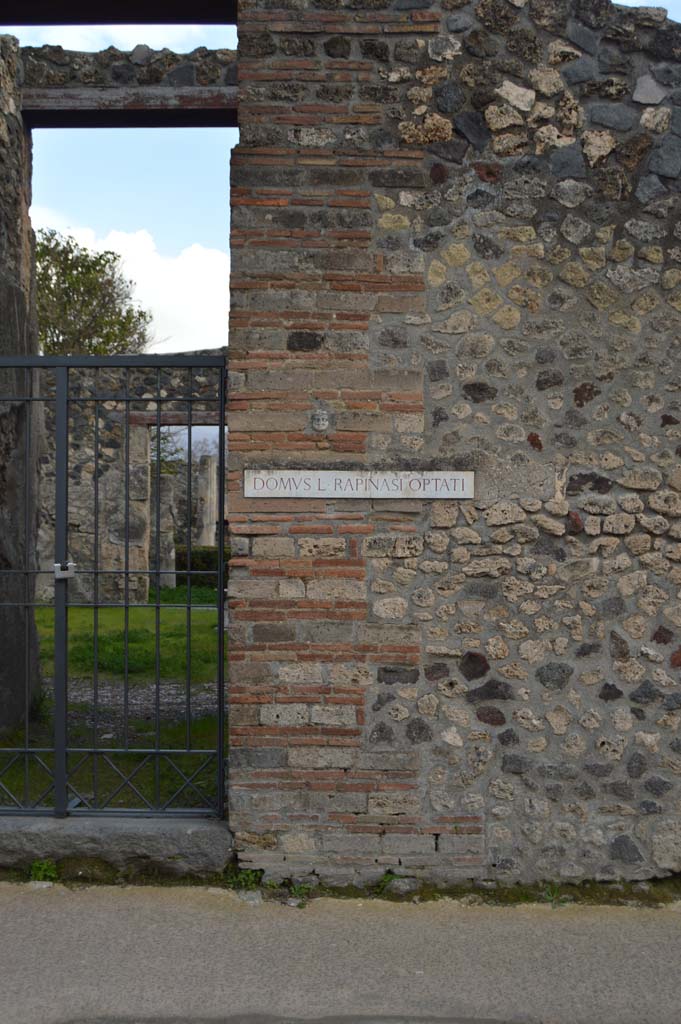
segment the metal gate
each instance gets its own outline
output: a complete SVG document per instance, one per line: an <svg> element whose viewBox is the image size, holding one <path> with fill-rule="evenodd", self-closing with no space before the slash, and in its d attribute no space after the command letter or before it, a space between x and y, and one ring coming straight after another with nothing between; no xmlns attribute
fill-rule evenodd
<svg viewBox="0 0 681 1024"><path fill-rule="evenodd" d="M158 814L223 816L225 799L225 373L224 356L38 357L0 358L0 675L0 814Z"/></svg>

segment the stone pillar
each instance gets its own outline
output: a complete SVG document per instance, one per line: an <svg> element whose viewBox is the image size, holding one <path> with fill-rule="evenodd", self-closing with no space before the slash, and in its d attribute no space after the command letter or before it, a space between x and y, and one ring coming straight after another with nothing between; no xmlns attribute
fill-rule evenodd
<svg viewBox="0 0 681 1024"><path fill-rule="evenodd" d="M0 355L25 355L37 352L32 270L33 236L29 220L31 163L31 142L21 118L19 43L12 37L4 36L0 38ZM34 569L36 564L37 503L37 469L41 419L34 406L18 402L0 402L0 569ZM23 722L26 693L31 701L40 689L38 650L33 611L7 605L33 600L34 580L0 575L0 633L3 647L0 662L0 733ZM0 370L0 394L21 396L27 394L27 372ZM28 660L25 654L26 641L30 650Z"/></svg>
<svg viewBox="0 0 681 1024"><path fill-rule="evenodd" d="M164 573L169 574L161 576L161 586L175 589L177 584L175 572L176 564L175 539L176 518L175 505L175 477L165 474L160 477L160 493L158 497L160 504L160 518L159 569ZM155 530L152 530L152 556L155 560L154 534ZM152 517L156 511L152 510Z"/></svg>
<svg viewBox="0 0 681 1024"><path fill-rule="evenodd" d="M218 505L217 457L213 455L204 455L200 458L197 477L197 512L195 541L197 546L213 547L216 543L216 524L219 512Z"/></svg>

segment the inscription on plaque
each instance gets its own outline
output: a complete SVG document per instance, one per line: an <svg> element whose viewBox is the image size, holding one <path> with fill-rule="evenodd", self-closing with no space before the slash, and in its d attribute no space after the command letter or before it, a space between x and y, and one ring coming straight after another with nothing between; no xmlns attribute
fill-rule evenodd
<svg viewBox="0 0 681 1024"><path fill-rule="evenodd" d="M474 497L474 472L444 471L419 472L307 470L244 470L244 494L248 498L329 499L386 499L390 500L417 499L439 500L470 499Z"/></svg>

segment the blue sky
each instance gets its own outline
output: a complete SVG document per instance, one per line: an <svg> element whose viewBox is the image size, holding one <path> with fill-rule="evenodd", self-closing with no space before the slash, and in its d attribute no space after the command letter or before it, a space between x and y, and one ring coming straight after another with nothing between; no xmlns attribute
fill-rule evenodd
<svg viewBox="0 0 681 1024"><path fill-rule="evenodd" d="M127 275L136 282L136 298L153 313L157 352L215 347L227 342L229 259L229 155L239 136L235 129L80 130L42 130L34 132L33 219L35 227L51 227L74 234L81 243L93 248L112 248L121 254ZM126 51L142 41L159 50L163 46L185 53L199 46L236 49L236 30L229 26L126 26L68 27L58 26L41 28L0 27L0 33L16 34L24 45L60 44L69 49L99 50L113 44Z"/></svg>
<svg viewBox="0 0 681 1024"><path fill-rule="evenodd" d="M137 299L153 312L158 351L211 347L226 343L229 269L228 230L229 151L238 139L236 129L179 129L121 130L43 130L34 133L34 224L72 232L85 245L117 249L123 257L126 272L137 284ZM99 50L113 44L126 51L142 42L159 49L165 46L182 53L203 45L212 48L236 48L236 29L231 26L122 26L21 28L0 26L0 33L16 34L24 45L57 43L72 49ZM670 16L681 22L681 0L667 4ZM634 1L624 6L640 6Z"/></svg>

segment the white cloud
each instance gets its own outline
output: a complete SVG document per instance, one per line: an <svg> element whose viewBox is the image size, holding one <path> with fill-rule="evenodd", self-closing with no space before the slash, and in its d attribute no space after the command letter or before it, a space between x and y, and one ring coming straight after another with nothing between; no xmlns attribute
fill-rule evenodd
<svg viewBox="0 0 681 1024"><path fill-rule="evenodd" d="M153 315L152 331L157 340L149 350L156 352L177 352L220 347L227 344L230 257L225 252L194 244L172 257L163 256L158 250L152 234L144 229L134 232L113 231L100 239L92 229L72 225L60 212L34 206L30 213L35 228L48 227L71 234L81 245L98 250L113 250L121 255L124 273L135 283L134 298Z"/></svg>
<svg viewBox="0 0 681 1024"><path fill-rule="evenodd" d="M145 43L155 49L166 47L178 53L188 52L199 46L214 48L236 48L236 29L232 26L179 25L117 25L113 26L42 26L38 27L18 26L0 27L0 34L16 35L24 46L60 45L67 49L86 51L100 51L112 45L124 51L132 50L138 43Z"/></svg>

